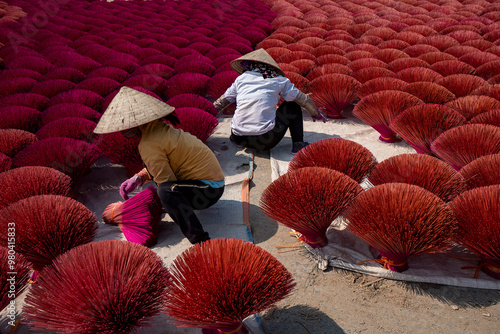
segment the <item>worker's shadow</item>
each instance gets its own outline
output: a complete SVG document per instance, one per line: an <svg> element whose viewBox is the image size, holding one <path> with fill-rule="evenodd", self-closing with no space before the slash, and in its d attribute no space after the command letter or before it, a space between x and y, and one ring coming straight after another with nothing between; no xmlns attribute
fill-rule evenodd
<svg viewBox="0 0 500 334"><path fill-rule="evenodd" d="M481 289L434 284L427 283L405 282L403 281L398 283L404 288L416 295L427 295L439 301L450 305L454 307L467 308L481 308L498 304L500 300L500 292L498 291L487 289ZM486 273L480 272L478 277L485 277Z"/></svg>
<svg viewBox="0 0 500 334"><path fill-rule="evenodd" d="M283 308L276 308L268 311L261 315L265 333L282 334L288 334L292 333L297 334L308 334L312 333L317 334L341 334L345 332L336 322L327 315L316 308L306 305L295 305L295 306Z"/></svg>

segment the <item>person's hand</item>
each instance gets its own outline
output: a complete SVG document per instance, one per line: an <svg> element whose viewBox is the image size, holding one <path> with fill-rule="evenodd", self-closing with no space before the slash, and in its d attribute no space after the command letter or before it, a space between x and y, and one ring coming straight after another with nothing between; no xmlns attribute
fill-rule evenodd
<svg viewBox="0 0 500 334"><path fill-rule="evenodd" d="M323 116L321 112L318 111L318 115L313 117L312 118L314 122L320 120L324 122L322 123L326 123L327 121L327 119Z"/></svg>
<svg viewBox="0 0 500 334"><path fill-rule="evenodd" d="M120 187L120 194L124 200L128 200L128 194L133 191L139 186L143 184L142 178L138 175L137 174L123 182Z"/></svg>

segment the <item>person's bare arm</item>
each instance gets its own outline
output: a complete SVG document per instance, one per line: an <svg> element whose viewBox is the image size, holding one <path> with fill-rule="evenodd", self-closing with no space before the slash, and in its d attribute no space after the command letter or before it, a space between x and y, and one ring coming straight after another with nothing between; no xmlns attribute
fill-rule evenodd
<svg viewBox="0 0 500 334"><path fill-rule="evenodd" d="M226 98L225 98L224 94L218 98L213 104L219 113L233 103Z"/></svg>
<svg viewBox="0 0 500 334"><path fill-rule="evenodd" d="M311 98L307 95L300 91L299 92L294 101L295 102L300 106L307 111L309 115L314 119L312 120L323 120L324 123L326 120L320 111Z"/></svg>

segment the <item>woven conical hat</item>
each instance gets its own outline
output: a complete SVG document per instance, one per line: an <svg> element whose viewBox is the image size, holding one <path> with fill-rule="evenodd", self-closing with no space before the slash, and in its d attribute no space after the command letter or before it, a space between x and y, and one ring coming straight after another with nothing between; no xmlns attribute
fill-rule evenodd
<svg viewBox="0 0 500 334"><path fill-rule="evenodd" d="M133 128L150 122L165 116L173 112L175 108L152 96L128 87L124 86L113 99L103 114L93 132L100 134L116 132Z"/></svg>
<svg viewBox="0 0 500 334"><path fill-rule="evenodd" d="M275 68L280 75L285 76L284 72L282 70L276 61L263 49L259 49L254 51L240 57L236 59L231 62L231 67L240 74L244 72L244 68L241 64L242 61L251 61L263 63L271 66Z"/></svg>

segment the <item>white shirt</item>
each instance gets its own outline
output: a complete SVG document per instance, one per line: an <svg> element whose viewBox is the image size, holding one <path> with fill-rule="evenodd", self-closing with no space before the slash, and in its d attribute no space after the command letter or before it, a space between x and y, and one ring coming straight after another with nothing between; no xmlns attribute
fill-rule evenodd
<svg viewBox="0 0 500 334"><path fill-rule="evenodd" d="M231 127L234 134L242 136L259 135L267 132L273 129L275 125L276 107L281 96L286 101L293 101L296 97L299 91L286 77L280 76L273 78L264 79L260 73L250 71L246 71L237 78L224 94L225 98L230 102L236 102L236 110L231 122Z"/></svg>

